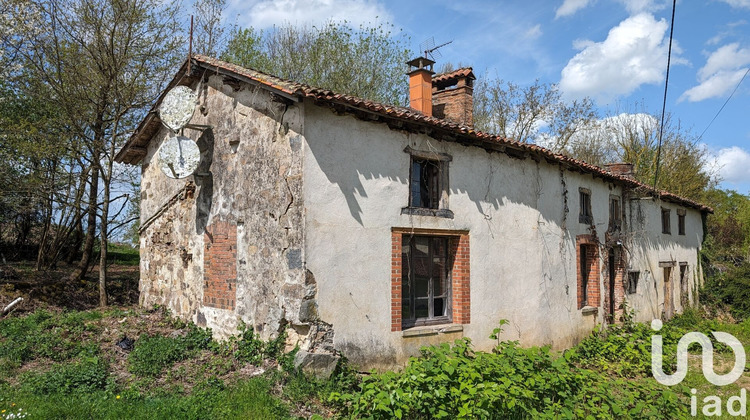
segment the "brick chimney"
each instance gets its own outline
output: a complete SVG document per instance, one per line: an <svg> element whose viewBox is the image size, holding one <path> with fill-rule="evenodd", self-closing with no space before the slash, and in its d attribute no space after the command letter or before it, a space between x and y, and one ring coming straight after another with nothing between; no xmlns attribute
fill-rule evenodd
<svg viewBox="0 0 750 420"><path fill-rule="evenodd" d="M432 94L432 76L434 73L432 69L434 61L424 57L418 57L407 62L408 68L409 83L410 107L428 116L432 116L433 107Z"/></svg>
<svg viewBox="0 0 750 420"><path fill-rule="evenodd" d="M621 176L629 178L634 179L634 165L631 163L614 163L610 164L604 164L605 169L614 175Z"/></svg>
<svg viewBox="0 0 750 420"><path fill-rule="evenodd" d="M445 73L435 76L432 80L432 96L433 116L469 126L473 126L473 81L476 79L471 68L462 68L455 71Z"/></svg>

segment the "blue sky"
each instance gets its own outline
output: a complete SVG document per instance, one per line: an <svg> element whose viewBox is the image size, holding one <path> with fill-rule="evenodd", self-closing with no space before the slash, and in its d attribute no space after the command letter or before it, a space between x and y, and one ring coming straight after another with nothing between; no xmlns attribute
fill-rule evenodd
<svg viewBox="0 0 750 420"><path fill-rule="evenodd" d="M469 0L397 1L387 0L229 0L225 18L231 23L259 28L286 23L320 23L329 20L346 20L355 25L382 22L391 22L409 37L412 50L417 51L421 42L432 37L436 43L454 41L441 49L442 60L473 66L476 72L486 73L523 85L539 79L543 82L558 83L566 98L592 97L603 114L644 111L659 114L662 106L672 1L655 0L535 0L513 1ZM725 107L708 129L709 124L750 67L750 0L683 0L677 2L667 112L696 135L706 130L701 140L706 146L723 181L721 186L750 194L750 74L746 77Z"/></svg>

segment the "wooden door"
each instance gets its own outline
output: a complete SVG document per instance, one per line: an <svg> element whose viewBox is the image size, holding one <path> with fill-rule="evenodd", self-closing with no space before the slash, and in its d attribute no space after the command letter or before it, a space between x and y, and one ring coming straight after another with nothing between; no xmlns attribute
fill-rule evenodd
<svg viewBox="0 0 750 420"><path fill-rule="evenodd" d="M672 267L663 267L664 281L664 311L665 319L671 319L674 314L673 287L671 280L671 275Z"/></svg>

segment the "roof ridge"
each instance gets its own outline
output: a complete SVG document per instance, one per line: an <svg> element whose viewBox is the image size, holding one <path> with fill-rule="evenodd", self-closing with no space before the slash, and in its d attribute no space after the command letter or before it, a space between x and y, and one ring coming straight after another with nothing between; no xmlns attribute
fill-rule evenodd
<svg viewBox="0 0 750 420"><path fill-rule="evenodd" d="M658 196L672 199L705 211L713 212L712 208L692 200L664 190L657 190L646 184L634 179L615 174L600 167L571 157L532 143L527 143L476 130L466 125L426 115L412 108L382 103L297 82L207 56L194 54L190 59L216 67L216 70L223 69L236 75L246 77L291 96L302 98L306 97L314 100L352 106L390 117L424 123L479 140L515 148L545 156L550 159L576 167L623 183L638 188L642 188ZM126 149L132 146L147 122L145 119L116 156L117 161L125 161ZM179 83L181 69L167 88ZM163 97L164 92L151 109L154 111ZM454 73L473 68L465 67L446 74ZM134 163L133 158L128 163Z"/></svg>

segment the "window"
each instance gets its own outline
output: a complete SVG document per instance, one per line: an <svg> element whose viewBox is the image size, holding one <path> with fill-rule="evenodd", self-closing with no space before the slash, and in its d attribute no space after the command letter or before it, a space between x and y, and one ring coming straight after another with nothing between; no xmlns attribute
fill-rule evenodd
<svg viewBox="0 0 750 420"><path fill-rule="evenodd" d="M635 294L637 291L637 289L640 273L639 271L632 271L628 273L628 277L627 292L629 294Z"/></svg>
<svg viewBox="0 0 750 420"><path fill-rule="evenodd" d="M620 198L616 196L610 196L609 217L609 229L612 231L619 231L621 228L622 212L621 214Z"/></svg>
<svg viewBox="0 0 750 420"><path fill-rule="evenodd" d="M445 217L452 218L453 214L448 208L448 164L452 159L450 155L434 152L418 151L407 147L404 151L410 154L409 185L409 198L407 207L402 208L402 214Z"/></svg>
<svg viewBox="0 0 750 420"><path fill-rule="evenodd" d="M402 314L404 327L437 323L451 322L450 298L451 287L448 252L449 246L447 237L419 236L410 236L404 235L402 246Z"/></svg>
<svg viewBox="0 0 750 420"><path fill-rule="evenodd" d="M470 237L468 231L453 231L394 227L391 231L391 331L402 331L415 326L450 323L463 325L470 324L471 313L470 294Z"/></svg>
<svg viewBox="0 0 750 420"><path fill-rule="evenodd" d="M591 224L593 223L593 219L591 207L591 191L584 188L579 188L579 200L580 206L579 221L580 223Z"/></svg>
<svg viewBox="0 0 750 420"><path fill-rule="evenodd" d="M440 188L440 167L439 162L425 159L412 159L411 175L410 182L410 207L418 207L438 210L442 192Z"/></svg>
<svg viewBox="0 0 750 420"><path fill-rule="evenodd" d="M671 234L670 217L670 210L668 209L662 208L661 210L662 232L664 234Z"/></svg>
<svg viewBox="0 0 750 420"><path fill-rule="evenodd" d="M678 217L678 234L681 235L685 235L685 210L679 210L677 211Z"/></svg>

